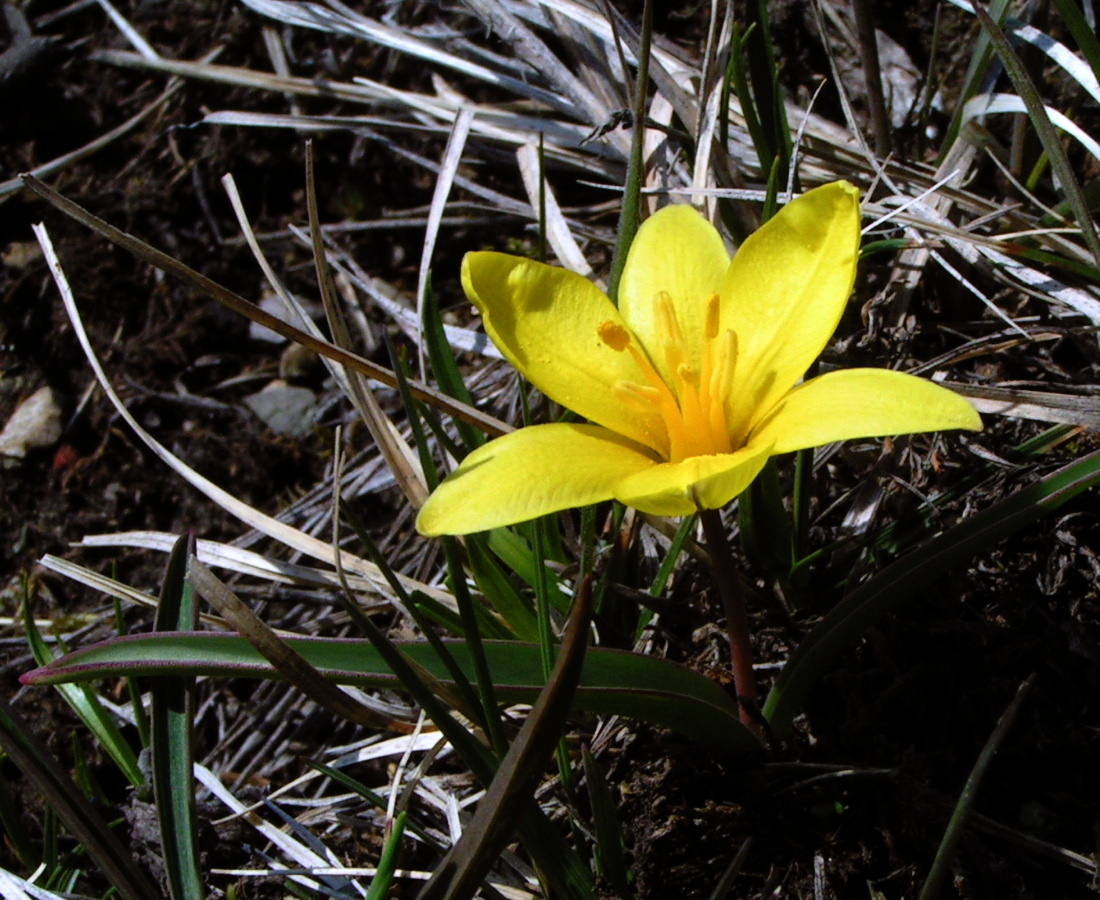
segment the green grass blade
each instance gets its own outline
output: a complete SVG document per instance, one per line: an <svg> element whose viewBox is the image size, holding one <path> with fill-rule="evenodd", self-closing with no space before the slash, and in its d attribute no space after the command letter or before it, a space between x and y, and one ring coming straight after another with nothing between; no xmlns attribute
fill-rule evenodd
<svg viewBox="0 0 1100 900"><path fill-rule="evenodd" d="M964 78L962 89L956 103L955 111L940 150L939 161L942 162L956 142L963 123L963 111L967 102L981 89L993 57L993 48L988 36L984 31L978 37L972 52L967 72ZM1003 22L1009 6L1008 0L992 0L989 6L988 14L997 22Z"/></svg>
<svg viewBox="0 0 1100 900"><path fill-rule="evenodd" d="M85 686L70 685L58 687L61 695L108 754L133 787L141 787L145 782L145 777L138 764L137 756L122 734L111 714L103 707L95 693ZM24 589L23 621L27 642L38 665L45 665L55 657L43 638L33 619L28 593Z"/></svg>
<svg viewBox="0 0 1100 900"><path fill-rule="evenodd" d="M446 394L469 406L474 406L474 401L459 371L451 346L447 340L441 315L435 297L430 272L426 285L422 324L422 333L436 382ZM456 418L455 426L467 450L471 451L485 442L484 433Z"/></svg>
<svg viewBox="0 0 1100 900"><path fill-rule="evenodd" d="M668 660L614 649L594 648L588 653L575 699L575 709L602 715L620 715L668 727L714 748L750 755L760 752L760 742L739 724L737 707L726 691L708 677ZM274 679L280 675L261 653L238 635L224 633L126 635L80 649L21 677L27 684L49 684L133 675L189 674ZM451 676L433 648L427 642L389 642L378 633L369 643L357 639L287 638L285 643L335 683L409 691L431 717L447 713L415 673L422 671L446 684ZM543 685L537 644L486 641L484 647L499 700L505 702L532 702ZM447 649L466 673L473 672L469 647L462 641L447 641ZM474 774L491 772L491 761L479 752L483 759ZM380 636L385 645L375 643Z"/></svg>
<svg viewBox="0 0 1100 900"><path fill-rule="evenodd" d="M769 173L774 167L776 183L786 186L792 146L789 127L770 27L767 0L751 0L746 5L746 19L749 24L743 40L746 56L748 76L751 80L752 99L760 122L764 146L756 148L762 170ZM743 107L746 100L742 97Z"/></svg>
<svg viewBox="0 0 1100 900"><path fill-rule="evenodd" d="M4 699L0 697L0 747L33 783L52 813L56 815L83 846L95 864L124 900L147 900L161 895L158 889L130 855L124 846L54 758L47 747L32 734L27 726ZM56 860L56 849L45 846L43 855L45 861Z"/></svg>
<svg viewBox="0 0 1100 900"><path fill-rule="evenodd" d="M583 750L584 771L593 818L593 826L595 838L595 850L599 874L604 878L617 897L623 900L633 897L624 850L623 836L615 801L601 765L586 746Z"/></svg>
<svg viewBox="0 0 1100 900"><path fill-rule="evenodd" d="M199 863L193 770L194 762L193 727L195 704L193 677L176 676L154 679L151 683L151 737L153 784L169 891L174 900L204 900L207 892L203 886ZM195 551L195 537L189 533L178 540L169 557L155 618L154 631L194 630L198 620L198 610L194 592L186 577L188 557Z"/></svg>
<svg viewBox="0 0 1100 900"><path fill-rule="evenodd" d="M1017 93L1027 108L1030 120L1045 151L1063 192L1071 206L1085 242L1096 261L1100 266L1100 241L1081 187L1076 178L1058 133L1047 114L1045 107L1023 64L1000 27L979 4L975 4L975 12L998 55L1001 59Z"/></svg>
<svg viewBox="0 0 1100 900"><path fill-rule="evenodd" d="M387 798L370 789L359 781L340 769L314 760L306 759L306 764L335 782L359 795L382 811L388 807ZM440 854L444 853L446 848L441 844L426 830L418 826L413 822L406 821L406 827L429 847Z"/></svg>
<svg viewBox="0 0 1100 900"><path fill-rule="evenodd" d="M482 799L475 814L458 841L419 894L417 900L471 900L508 842L548 758L562 735L583 667L592 615L591 580L586 578L579 588L568 628L551 674Z"/></svg>
<svg viewBox="0 0 1100 900"><path fill-rule="evenodd" d="M369 728L386 727L390 724L388 719L363 705L340 689L330 681L288 643L284 641L203 564L192 554L187 563L187 579L199 595L204 599L288 681L309 698L340 719Z"/></svg>
<svg viewBox="0 0 1100 900"><path fill-rule="evenodd" d="M1077 0L1054 0L1054 4L1061 15L1066 26L1095 75L1100 79L1100 43L1094 30L1087 21Z"/></svg>
<svg viewBox="0 0 1100 900"><path fill-rule="evenodd" d="M644 142L648 91L650 50L653 34L653 12L654 0L645 0L642 23L634 101L632 141L625 183L615 251L608 280L608 294L613 304L618 302L618 288L630 246L641 222L640 190L644 176Z"/></svg>
<svg viewBox="0 0 1100 900"><path fill-rule="evenodd" d="M375 876L372 881L365 900L384 900L394 879L397 859L404 833L408 812L402 811L395 817L392 830L385 844L377 867Z"/></svg>
<svg viewBox="0 0 1100 900"><path fill-rule="evenodd" d="M649 593L656 597L662 596L674 570L684 544L689 536L694 532L697 522L695 514L684 517L673 538L668 551L653 582L649 588Z"/></svg>
<svg viewBox="0 0 1100 900"><path fill-rule="evenodd" d="M500 616L511 631L510 635L499 634L495 636L513 637L526 642L537 641L539 633L537 620L529 605L486 549L484 539L478 535L470 535L466 542L467 556L471 573L487 602Z"/></svg>
<svg viewBox="0 0 1100 900"><path fill-rule="evenodd" d="M938 577L1056 509L1081 492L1100 483L1100 450L1073 462L954 527L893 564L851 592L799 644L778 677L763 710L777 735L784 736L807 695L838 654L853 644L867 628Z"/></svg>
<svg viewBox="0 0 1100 900"><path fill-rule="evenodd" d="M39 862L33 845L15 803L9 780L5 778L0 778L0 829L22 866L29 871L33 871Z"/></svg>
<svg viewBox="0 0 1100 900"><path fill-rule="evenodd" d="M368 533L364 525L349 507L341 500L340 505L341 517L351 525L368 556L378 567L397 597L408 611L451 675L459 701L451 704L453 708L476 709L476 695L465 675L455 662L431 622L439 622L454 633L461 633L461 623L453 612L437 601L420 592L406 593L405 588L385 557ZM369 636L374 627L352 598L341 592L341 602L350 619L357 625L364 636Z"/></svg>
<svg viewBox="0 0 1100 900"><path fill-rule="evenodd" d="M943 885L950 873L956 848L982 779L989 765L1015 720L1021 706L1035 679L1034 673L1020 685L1014 698L1001 716L973 766L951 816L929 873L918 900L936 900L940 895Z"/></svg>

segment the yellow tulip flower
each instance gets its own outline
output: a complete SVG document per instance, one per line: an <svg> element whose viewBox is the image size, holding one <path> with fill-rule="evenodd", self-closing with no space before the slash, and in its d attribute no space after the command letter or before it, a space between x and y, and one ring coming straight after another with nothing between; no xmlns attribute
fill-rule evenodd
<svg viewBox="0 0 1100 900"><path fill-rule="evenodd" d="M797 197L746 241L731 260L719 232L690 205L672 205L657 212L641 226L629 252L620 284L618 309L593 283L570 271L494 251L467 253L462 266L463 289L481 313L486 331L505 357L546 396L583 417L589 424L548 424L522 428L473 451L430 497L416 520L424 535L470 533L515 523L553 512L614 499L648 513L672 517L723 506L749 485L770 456L842 440L946 429L981 429L981 420L968 400L927 380L885 369L843 369L800 381L836 329L855 281L860 235L859 193L850 183L837 181Z"/></svg>

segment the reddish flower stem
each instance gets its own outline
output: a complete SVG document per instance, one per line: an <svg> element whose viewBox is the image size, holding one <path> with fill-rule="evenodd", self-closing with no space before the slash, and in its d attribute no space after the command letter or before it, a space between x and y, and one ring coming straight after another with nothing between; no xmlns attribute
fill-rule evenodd
<svg viewBox="0 0 1100 900"><path fill-rule="evenodd" d="M723 606L731 655L731 664L735 690L739 701L741 721L754 731L758 730L757 715L759 709L748 618L741 581L735 568L732 551L719 510L701 510L699 514L713 571Z"/></svg>

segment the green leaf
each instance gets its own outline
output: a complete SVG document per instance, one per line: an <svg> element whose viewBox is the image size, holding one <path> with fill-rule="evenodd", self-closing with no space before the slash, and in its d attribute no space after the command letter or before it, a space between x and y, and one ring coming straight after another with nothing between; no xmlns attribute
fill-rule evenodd
<svg viewBox="0 0 1100 900"><path fill-rule="evenodd" d="M474 406L474 401L461 375L448 340L432 286L431 276L429 272L423 307L422 330L423 338L436 381L446 394L469 406ZM485 443L485 435L476 428L456 419L455 426L467 450L471 451Z"/></svg>
<svg viewBox="0 0 1100 900"><path fill-rule="evenodd" d="M138 866L125 847L55 759L46 745L35 737L25 723L5 701L0 697L0 747L30 780L47 804L47 823L44 829L48 839L53 830L49 827L49 818L55 814L83 846L92 860L124 900L146 900L159 896L159 892L143 869ZM57 852L55 843L49 839L44 842L43 859L48 865L56 864Z"/></svg>
<svg viewBox="0 0 1100 900"><path fill-rule="evenodd" d="M975 4L974 11L994 48L1001 59L1017 93L1027 108L1030 121L1046 153L1063 192L1073 211L1082 235L1096 263L1100 266L1100 241L1082 189L1076 178L1060 138L1026 69L998 24L979 4Z"/></svg>
<svg viewBox="0 0 1100 900"><path fill-rule="evenodd" d="M1094 74L1100 79L1100 43L1093 27L1089 25L1077 0L1054 0L1054 4L1062 16L1068 29L1073 36Z"/></svg>
<svg viewBox="0 0 1100 900"><path fill-rule="evenodd" d="M478 890L502 851L509 842L549 756L564 730L572 699L580 677L587 647L587 636L592 617L591 578L586 578L581 584L560 653L546 684L501 763L475 814L463 831L462 835L418 895L418 900L470 900Z"/></svg>
<svg viewBox="0 0 1100 900"><path fill-rule="evenodd" d="M603 715L620 715L667 727L714 748L754 756L762 752L760 743L739 721L737 705L720 686L702 674L667 660L603 647L588 651L573 709ZM206 632L123 636L80 649L21 677L26 684L52 684L129 674L145 676L179 674L264 678L278 677L271 665L243 639L234 634ZM402 690L402 683L375 647L359 639L285 638L286 643L333 682ZM542 686L538 645L515 642L487 641L483 645L500 702L533 702ZM392 642L403 655L443 683L450 684L450 676L430 646L423 642ZM472 673L472 661L466 643L447 640L447 647L464 672Z"/></svg>
<svg viewBox="0 0 1100 900"><path fill-rule="evenodd" d="M192 725L195 713L194 677L178 676L155 680L150 684L151 706L151 738L153 783L169 891L174 900L204 900L206 894L199 867L193 770L194 758ZM198 619L198 610L193 590L186 577L188 559L195 549L194 535L186 534L177 541L169 557L155 618L154 632L195 629Z"/></svg>
<svg viewBox="0 0 1100 900"><path fill-rule="evenodd" d="M856 642L866 629L943 574L993 546L1057 508L1081 492L1100 483L1100 450L1068 465L954 527L894 563L851 592L801 641L780 673L762 710L777 735L784 736L810 691L838 654Z"/></svg>
<svg viewBox="0 0 1100 900"><path fill-rule="evenodd" d="M617 896L624 899L633 897L629 879L629 870L625 857L622 829L614 796L600 763L586 745L582 752L585 775L592 812L595 839L594 846L599 873L608 883Z"/></svg>
<svg viewBox="0 0 1100 900"><path fill-rule="evenodd" d="M467 538L466 549L469 567L474 580L487 602L501 617L514 637L526 642L532 642L538 640L538 625L535 615L526 601L487 551L483 537L479 535L472 535Z"/></svg>
<svg viewBox="0 0 1100 900"><path fill-rule="evenodd" d="M654 0L644 0L640 40L637 55L637 78L634 86L633 107L633 126L631 148L626 175L615 250L608 279L608 296L614 304L618 305L618 288L631 244L641 223L640 190L645 177L644 166L644 143L649 77L650 52L653 35Z"/></svg>
<svg viewBox="0 0 1100 900"><path fill-rule="evenodd" d="M395 818L392 830L385 844L374 876L365 900L384 900L392 883L396 870L397 855L403 838L407 815L407 811L400 811Z"/></svg>
<svg viewBox="0 0 1100 900"><path fill-rule="evenodd" d="M145 783L145 778L138 764L137 756L122 734L111 714L103 707L94 691L85 686L65 685L58 688L62 696L133 786L140 787ZM28 644L38 665L45 665L54 658L34 621L28 595L24 591L23 622Z"/></svg>

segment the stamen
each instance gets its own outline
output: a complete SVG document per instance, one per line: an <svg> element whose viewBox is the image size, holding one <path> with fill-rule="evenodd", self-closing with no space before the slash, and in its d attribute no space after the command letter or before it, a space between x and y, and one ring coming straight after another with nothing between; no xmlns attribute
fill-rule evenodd
<svg viewBox="0 0 1100 900"><path fill-rule="evenodd" d="M660 291L654 295L654 326L656 345L645 350L624 324L608 319L596 326L599 339L616 352L628 352L633 359L644 382L620 381L611 388L617 400L632 409L655 414L663 424L663 434L655 437L665 459L675 463L694 456L731 452L736 436L730 434L729 420L732 413L727 407L737 355L737 339L731 329L720 333L720 297L713 293L707 298L704 312L702 358L694 360L679 323L675 306L668 292ZM650 354L657 354L664 362L659 371Z"/></svg>
<svg viewBox="0 0 1100 900"><path fill-rule="evenodd" d="M724 397L728 393L738 352L736 334L731 330L727 329L713 344L714 353L713 366L709 374L709 388L711 395L717 398Z"/></svg>
<svg viewBox="0 0 1100 900"><path fill-rule="evenodd" d="M720 311L720 299L718 293L712 293L707 301L705 319L705 339L709 341L715 338L718 334Z"/></svg>
<svg viewBox="0 0 1100 900"><path fill-rule="evenodd" d="M598 335L605 345L618 352L622 352L630 344L630 335L622 325L606 319L597 326Z"/></svg>
<svg viewBox="0 0 1100 900"><path fill-rule="evenodd" d="M709 392L711 399L709 405L709 422L713 433L722 435L732 449L733 437L730 433L728 414L726 406L737 357L737 345L736 334L728 329L709 344L708 349L713 349L714 360L713 367L709 374Z"/></svg>
<svg viewBox="0 0 1100 900"><path fill-rule="evenodd" d="M665 342L684 346L684 338L680 328L671 296L665 291L660 291L656 294L655 301L656 310L660 323L660 331Z"/></svg>
<svg viewBox="0 0 1100 900"><path fill-rule="evenodd" d="M685 352L686 346L681 328L680 328L671 296L666 291L659 291L654 298L655 314L660 344L664 352L666 371L670 373L677 373L679 367L689 361Z"/></svg>

